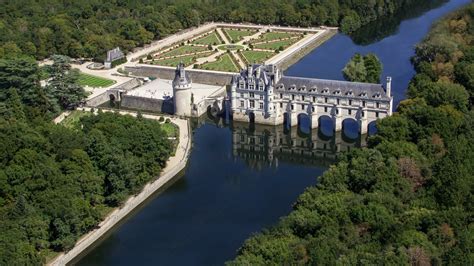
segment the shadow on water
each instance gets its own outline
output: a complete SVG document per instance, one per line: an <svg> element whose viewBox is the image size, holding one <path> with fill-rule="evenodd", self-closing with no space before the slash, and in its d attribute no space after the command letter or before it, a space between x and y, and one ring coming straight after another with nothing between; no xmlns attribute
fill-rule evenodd
<svg viewBox="0 0 474 266"><path fill-rule="evenodd" d="M447 2L447 0L436 0L432 1L413 1L413 3L405 6L404 8L389 16L381 18L370 23L349 35L356 45L366 45L374 43L394 34L398 31L400 23L405 20L418 17L424 13L434 8L436 8Z"/></svg>

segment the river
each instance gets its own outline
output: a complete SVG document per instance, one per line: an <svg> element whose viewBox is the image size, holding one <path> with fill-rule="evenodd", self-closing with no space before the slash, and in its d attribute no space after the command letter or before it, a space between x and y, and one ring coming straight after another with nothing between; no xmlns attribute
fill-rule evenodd
<svg viewBox="0 0 474 266"><path fill-rule="evenodd" d="M236 251L250 235L276 223L280 217L289 213L293 202L306 187L316 184L318 176L322 174L338 153L361 145L361 138L354 138L350 126L347 132L325 137L325 128L307 135L293 129L288 133L279 128L257 126L253 129L244 124L227 125L221 121L203 120L194 122L193 148L187 169L165 190L158 193L139 210L75 263L79 265L221 265L236 255ZM428 32L432 23L451 11L471 2L470 0L453 0L448 2L434 1L428 5L404 11L366 26L351 37L342 34L338 34L285 71L286 75L335 79L342 79L341 70L353 54L373 52L380 58L384 66L383 76L393 76L393 92L396 104L404 98L406 87L415 72L409 60L414 54L414 47Z"/></svg>

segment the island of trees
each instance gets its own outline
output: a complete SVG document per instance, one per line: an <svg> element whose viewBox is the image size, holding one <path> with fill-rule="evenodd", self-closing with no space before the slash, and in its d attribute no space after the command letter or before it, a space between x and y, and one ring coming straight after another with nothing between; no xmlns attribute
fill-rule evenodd
<svg viewBox="0 0 474 266"><path fill-rule="evenodd" d="M55 62L48 70L48 84L40 86L40 77L45 75L33 59L21 57L13 59L0 59L0 229L0 265L41 265L58 252L71 249L79 237L97 226L112 209L121 205L128 196L139 193L144 185L157 176L174 150L174 145L158 122L110 113L86 114L78 121L67 126L52 124L51 119L64 109L75 105L84 99L85 92L77 83L77 74L69 68L66 57L54 57Z"/></svg>
<svg viewBox="0 0 474 266"><path fill-rule="evenodd" d="M394 13L410 4L432 2L428 0L391 0L377 1L355 0L292 0L220 1L216 0L204 1L199 0L151 1L124 1L120 0L102 1L87 0L75 1L50 0L46 3L30 0L19 0L17 1L3 1L0 16L0 57L14 57L19 54L25 54L40 59L46 58L53 54L63 54L75 58L86 57L103 61L106 51L118 46L127 51L186 28L193 27L208 21L237 22L301 26L305 27L322 25L339 26L343 32L349 33L378 18Z"/></svg>
<svg viewBox="0 0 474 266"><path fill-rule="evenodd" d="M293 211L275 226L248 239L240 249L236 259L227 264L232 265L297 265L301 264L322 265L442 265L472 265L474 245L473 239L474 189L474 113L472 109L474 92L474 3L465 8L452 14L436 24L427 37L416 49L416 55L413 61L417 71L408 90L409 98L401 102L396 113L391 117L381 120L377 125L378 133L369 138L369 147L348 153L318 179L318 184L307 189L294 204Z"/></svg>

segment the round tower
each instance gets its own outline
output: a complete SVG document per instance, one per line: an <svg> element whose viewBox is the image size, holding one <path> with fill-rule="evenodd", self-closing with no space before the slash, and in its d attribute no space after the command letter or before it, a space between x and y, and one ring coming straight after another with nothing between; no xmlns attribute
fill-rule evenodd
<svg viewBox="0 0 474 266"><path fill-rule="evenodd" d="M185 71L183 63L179 63L177 67L175 73L175 77L172 83L173 89L173 96L174 110L175 114L180 115L187 116L191 116L192 104L192 95L191 91L192 87L192 81L188 75Z"/></svg>

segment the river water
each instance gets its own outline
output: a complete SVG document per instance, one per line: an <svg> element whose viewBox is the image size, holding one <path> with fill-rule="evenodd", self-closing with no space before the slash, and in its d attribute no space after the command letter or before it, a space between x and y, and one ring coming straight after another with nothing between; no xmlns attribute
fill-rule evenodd
<svg viewBox="0 0 474 266"><path fill-rule="evenodd" d="M327 168L339 152L360 146L363 138L355 138L350 126L346 133L330 134L326 129L306 134L294 129L287 133L281 128L256 126L252 128L245 124L226 125L223 121L206 119L194 121L193 148L187 169L165 190L159 193L126 221L75 263L79 265L220 265L235 256L237 250L250 235L276 223L280 217L289 213L293 203L306 187L316 184L318 178ZM469 0L453 0L448 2L442 1L432 1L427 5L403 11L391 17L372 23L350 37L342 34L337 35L285 71L286 75L335 79L343 79L341 70L353 54L373 52L380 58L384 66L383 76L393 76L392 88L396 103L403 99L409 81L415 73L409 59L414 55L414 46L424 38L433 22L453 10L472 1Z"/></svg>

